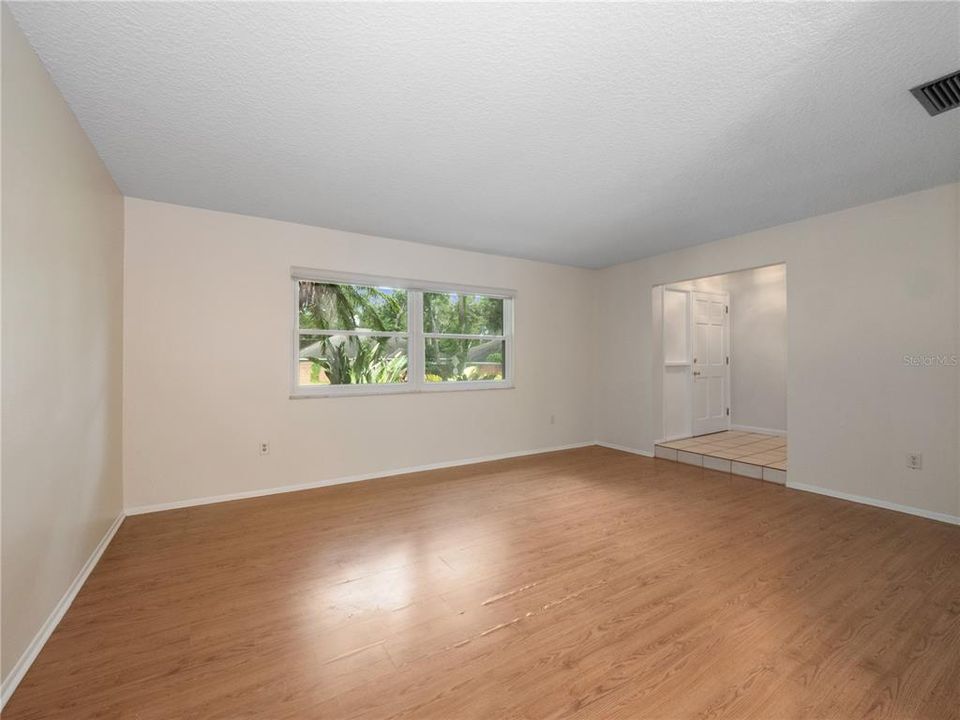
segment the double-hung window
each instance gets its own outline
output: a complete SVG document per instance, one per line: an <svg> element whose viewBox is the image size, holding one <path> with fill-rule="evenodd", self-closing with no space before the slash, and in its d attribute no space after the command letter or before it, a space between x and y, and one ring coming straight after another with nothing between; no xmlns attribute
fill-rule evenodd
<svg viewBox="0 0 960 720"><path fill-rule="evenodd" d="M293 388L294 396L323 396L512 387L513 378L513 315L514 295L512 291L340 274L294 269L295 321Z"/></svg>

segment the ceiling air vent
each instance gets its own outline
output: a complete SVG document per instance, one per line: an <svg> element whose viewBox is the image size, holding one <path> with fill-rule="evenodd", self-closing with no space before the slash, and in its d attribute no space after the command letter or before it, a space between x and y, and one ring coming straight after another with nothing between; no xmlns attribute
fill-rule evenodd
<svg viewBox="0 0 960 720"><path fill-rule="evenodd" d="M934 116L951 109L960 107L960 70L928 83L923 84L911 89L911 92L930 115Z"/></svg>

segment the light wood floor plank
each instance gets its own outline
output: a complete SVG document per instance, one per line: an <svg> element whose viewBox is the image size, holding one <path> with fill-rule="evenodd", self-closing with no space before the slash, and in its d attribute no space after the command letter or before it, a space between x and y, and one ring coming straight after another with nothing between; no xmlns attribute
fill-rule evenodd
<svg viewBox="0 0 960 720"><path fill-rule="evenodd" d="M702 469L596 447L129 518L3 713L10 720L49 718L524 718L958 718L960 705L960 528Z"/></svg>

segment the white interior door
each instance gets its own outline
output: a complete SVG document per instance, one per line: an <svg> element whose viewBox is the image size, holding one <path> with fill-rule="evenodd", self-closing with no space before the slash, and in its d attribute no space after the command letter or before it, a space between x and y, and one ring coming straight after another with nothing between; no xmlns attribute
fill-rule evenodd
<svg viewBox="0 0 960 720"><path fill-rule="evenodd" d="M729 294L694 292L692 296L691 320L692 358L692 429L694 435L718 432L729 429Z"/></svg>

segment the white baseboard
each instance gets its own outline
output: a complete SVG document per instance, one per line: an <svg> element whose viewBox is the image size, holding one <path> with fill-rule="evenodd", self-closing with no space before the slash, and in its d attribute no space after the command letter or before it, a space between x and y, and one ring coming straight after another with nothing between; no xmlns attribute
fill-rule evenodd
<svg viewBox="0 0 960 720"><path fill-rule="evenodd" d="M0 710L4 707L51 635L71 605L84 583L95 567L117 531L124 520L125 514L121 512L104 535L66 591L0 686Z"/></svg>
<svg viewBox="0 0 960 720"><path fill-rule="evenodd" d="M730 430L758 433L779 436L787 436L788 432L784 430L742 425L736 424L730 424Z"/></svg>
<svg viewBox="0 0 960 720"><path fill-rule="evenodd" d="M599 446L620 451L652 458L655 454L651 452L610 443L597 441L595 444Z"/></svg>
<svg viewBox="0 0 960 720"><path fill-rule="evenodd" d="M840 492L816 486L799 483L793 483L788 481L786 487L792 489L818 494L852 502L894 511L960 526L960 517L944 513L936 512L862 496Z"/></svg>
<svg viewBox="0 0 960 720"><path fill-rule="evenodd" d="M289 485L214 496L202 497L164 503L145 505L126 508L125 514L129 516L224 502L313 489L419 472L460 466L592 446L598 443L591 441L538 449L512 452L467 459L448 461L423 465L326 479L308 483Z"/></svg>
<svg viewBox="0 0 960 720"><path fill-rule="evenodd" d="M684 439L688 439L692 436L688 434L682 434L678 435L673 435L662 438L654 441L654 446L667 442Z"/></svg>

